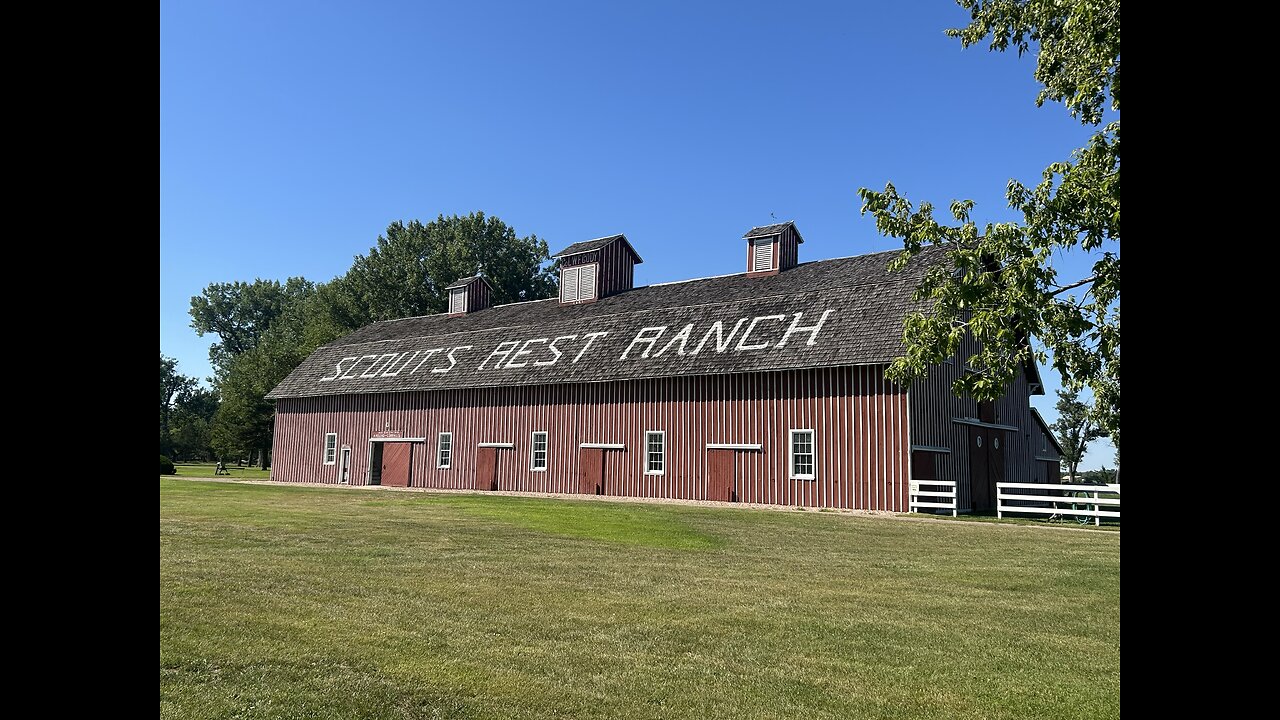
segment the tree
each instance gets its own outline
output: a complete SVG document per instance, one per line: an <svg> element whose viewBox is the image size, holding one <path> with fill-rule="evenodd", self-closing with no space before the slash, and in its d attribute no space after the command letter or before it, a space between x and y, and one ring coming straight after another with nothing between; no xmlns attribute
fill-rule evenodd
<svg viewBox="0 0 1280 720"><path fill-rule="evenodd" d="M216 390L192 386L189 390L179 393L176 398L171 418L170 436L174 458L203 460L212 457L211 424L220 404Z"/></svg>
<svg viewBox="0 0 1280 720"><path fill-rule="evenodd" d="M491 302L498 304L552 297L556 291L555 275L543 266L550 259L547 243L534 235L520 237L500 219L477 212L464 216L441 216L425 225L419 221L393 222L366 255L357 256L347 275L336 281L327 296L332 316L352 330L369 322L442 312L447 308L446 286L460 278L482 273L492 288Z"/></svg>
<svg viewBox="0 0 1280 720"><path fill-rule="evenodd" d="M283 285L274 281L262 281L213 284L191 302L192 325L199 333L214 332L220 337L209 353L217 368L216 388L222 400L209 425L210 443L220 459L258 456L263 468L268 466L273 436L274 404L264 396L318 347L371 322L443 311L446 307L445 287L456 279L482 272L492 287L494 304L554 296L556 289L554 274L543 267L549 259L547 244L535 236L520 237L502 221L478 212L465 216L441 216L426 225L418 221L392 223L367 255L357 256L347 274L320 285L301 278L291 278Z"/></svg>
<svg viewBox="0 0 1280 720"><path fill-rule="evenodd" d="M177 359L165 357L161 352L160 359L160 455L170 455L172 451L172 442L170 432L171 418L173 413L174 401L181 393L188 392L196 387L196 380L177 373Z"/></svg>
<svg viewBox="0 0 1280 720"><path fill-rule="evenodd" d="M1058 413L1058 419L1051 426L1060 441L1063 451L1061 461L1073 481L1076 477L1078 467L1091 441L1107 435L1095 422L1094 415L1089 405L1079 400L1077 392L1072 390L1057 390L1058 400L1055 407Z"/></svg>
<svg viewBox="0 0 1280 720"><path fill-rule="evenodd" d="M288 301L254 341L253 346L229 357L217 381L217 389L222 401L210 423L211 445L219 459L257 457L262 468L268 467L273 436L274 403L264 396L321 343L309 343L305 333L306 319L314 315L312 304L318 295L315 284L297 277L289 281L294 289L287 295Z"/></svg>
<svg viewBox="0 0 1280 720"><path fill-rule="evenodd" d="M314 292L314 284L300 277L289 278L283 285L278 281L258 279L251 283L239 281L228 283L213 283L206 287L199 296L192 297L189 313L192 318L191 327L201 336L210 333L218 335L219 341L210 346L209 356L216 373L224 372L233 358L254 348L275 319L285 312L289 306Z"/></svg>
<svg viewBox="0 0 1280 720"><path fill-rule="evenodd" d="M950 262L934 264L917 287L916 299L929 301L929 310L911 315L904 325L905 354L889 370L894 379L907 384L956 352L966 332L978 341L976 354L966 362L974 371L957 380L952 390L983 400L997 399L1030 361L1046 362L1048 349L1066 387L1088 386L1094 391L1097 418L1109 433L1119 429L1120 283L1120 0L957 0L972 15L969 26L945 31L968 48L989 38L991 51L1016 48L1019 55L1036 52L1035 78L1043 85L1035 103L1060 102L1085 126L1097 128L1085 146L1074 151L1070 159L1049 165L1033 189L1011 179L1006 194L1009 206L1022 214L1023 222L989 223L981 228L971 218L972 200L953 201L949 209L957 224L939 224L929 201L916 206L889 183L882 192L859 188L863 214L871 213L880 234L903 239L904 252L890 264L897 271L930 246L941 246ZM1091 271L1082 277L1059 278L1052 259L1069 251L1086 253L1093 261ZM1044 349L1032 348L1032 337L1043 343Z"/></svg>

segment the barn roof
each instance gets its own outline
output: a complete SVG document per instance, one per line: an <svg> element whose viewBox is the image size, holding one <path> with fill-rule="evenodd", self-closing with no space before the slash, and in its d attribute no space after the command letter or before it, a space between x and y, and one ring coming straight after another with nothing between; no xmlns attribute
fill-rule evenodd
<svg viewBox="0 0 1280 720"><path fill-rule="evenodd" d="M590 382L888 363L902 352L903 316L920 306L911 295L925 267L939 257L936 251L925 251L900 272L889 275L884 268L899 251L804 263L773 276L749 277L744 273L640 287L590 303L561 305L556 298L497 306L462 316L439 314L373 323L316 350L267 396L273 398L502 386Z"/></svg>
<svg viewBox="0 0 1280 720"><path fill-rule="evenodd" d="M637 265L644 262L623 234L616 234L572 244L558 253L554 254L551 258L561 258L594 251L604 247L616 241L621 241L634 258Z"/></svg>

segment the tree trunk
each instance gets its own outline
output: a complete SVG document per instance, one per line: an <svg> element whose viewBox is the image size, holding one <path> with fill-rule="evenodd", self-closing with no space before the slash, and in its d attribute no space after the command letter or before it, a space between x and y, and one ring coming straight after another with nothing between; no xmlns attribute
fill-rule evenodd
<svg viewBox="0 0 1280 720"><path fill-rule="evenodd" d="M265 470L268 468L268 458L269 448L264 448L259 451L260 469Z"/></svg>
<svg viewBox="0 0 1280 720"><path fill-rule="evenodd" d="M1076 480L1077 472L1079 461L1072 461L1069 466L1069 482L1075 482Z"/></svg>

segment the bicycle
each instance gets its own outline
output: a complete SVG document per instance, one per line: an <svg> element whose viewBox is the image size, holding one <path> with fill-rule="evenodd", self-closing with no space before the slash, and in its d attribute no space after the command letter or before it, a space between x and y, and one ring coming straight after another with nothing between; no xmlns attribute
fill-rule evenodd
<svg viewBox="0 0 1280 720"><path fill-rule="evenodd" d="M1095 504L1090 502L1093 498L1091 493L1082 489L1078 490L1062 490L1062 497L1072 499L1069 510L1075 511L1095 509ZM1070 518L1080 525L1086 525L1093 522L1093 518L1088 515L1071 513ZM1049 522L1060 522L1069 519L1061 513L1055 512L1048 517ZM1052 501L1054 510L1068 509L1060 507L1058 499Z"/></svg>

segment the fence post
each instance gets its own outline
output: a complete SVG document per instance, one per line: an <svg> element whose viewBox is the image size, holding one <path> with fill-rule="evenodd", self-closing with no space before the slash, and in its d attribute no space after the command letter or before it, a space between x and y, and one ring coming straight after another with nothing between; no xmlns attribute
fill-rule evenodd
<svg viewBox="0 0 1280 720"><path fill-rule="evenodd" d="M1095 526L1098 527L1100 526L1100 521L1101 517L1099 512L1099 506L1096 502L1092 507L1095 513L1099 513L1095 515ZM1099 497L1099 493L1095 491L1093 494L1093 497L1096 501Z"/></svg>
<svg viewBox="0 0 1280 720"><path fill-rule="evenodd" d="M996 486L997 494L997 513L998 519L1003 519L1003 504L1001 496L1002 494L1002 490L999 486L998 482ZM958 487L957 489L957 495L958 493Z"/></svg>

